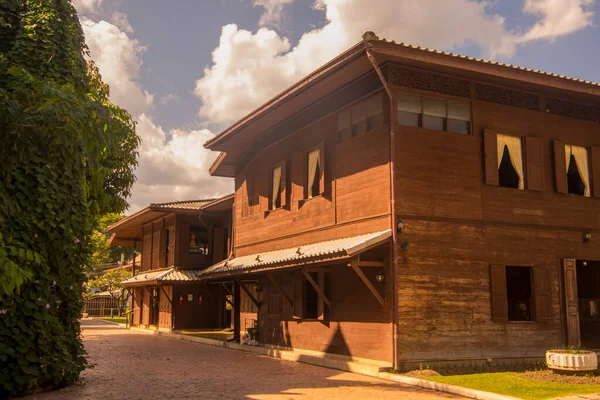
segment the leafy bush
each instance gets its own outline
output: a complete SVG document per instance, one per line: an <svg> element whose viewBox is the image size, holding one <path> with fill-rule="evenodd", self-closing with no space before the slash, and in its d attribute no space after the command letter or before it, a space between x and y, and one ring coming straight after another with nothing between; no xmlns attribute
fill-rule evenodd
<svg viewBox="0 0 600 400"><path fill-rule="evenodd" d="M86 365L78 321L82 310L83 267L89 260L90 237L99 215L109 212L123 212L133 183L139 142L131 115L108 101L108 90L94 65L86 61L83 34L75 11L69 0L0 0L0 121L2 145L0 149L0 398L28 393L38 388L56 388L74 382Z"/></svg>

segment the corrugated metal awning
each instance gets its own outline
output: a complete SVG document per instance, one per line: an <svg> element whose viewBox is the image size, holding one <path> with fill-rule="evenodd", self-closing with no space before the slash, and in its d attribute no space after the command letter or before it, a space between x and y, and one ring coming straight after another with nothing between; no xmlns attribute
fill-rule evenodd
<svg viewBox="0 0 600 400"><path fill-rule="evenodd" d="M239 275L252 271L290 267L332 260L348 259L372 247L385 243L391 236L391 230L382 231L340 239L325 241L307 245L266 252L253 254L226 260L198 272L194 280L203 280L221 276Z"/></svg>
<svg viewBox="0 0 600 400"><path fill-rule="evenodd" d="M175 268L170 268L168 269L145 271L138 274L137 275L122 282L122 286L143 286L158 283L159 279L163 276L171 272Z"/></svg>

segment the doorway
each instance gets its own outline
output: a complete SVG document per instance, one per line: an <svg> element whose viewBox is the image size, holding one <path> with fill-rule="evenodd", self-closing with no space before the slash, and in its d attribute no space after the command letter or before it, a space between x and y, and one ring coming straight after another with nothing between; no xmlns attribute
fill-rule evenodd
<svg viewBox="0 0 600 400"><path fill-rule="evenodd" d="M582 346L589 349L600 349L600 261L596 261L576 260L577 289L579 316L580 336Z"/></svg>
<svg viewBox="0 0 600 400"><path fill-rule="evenodd" d="M158 289L159 288L156 287L152 288L150 294L151 294L150 303L150 325L153 325L158 326L159 318L159 294Z"/></svg>

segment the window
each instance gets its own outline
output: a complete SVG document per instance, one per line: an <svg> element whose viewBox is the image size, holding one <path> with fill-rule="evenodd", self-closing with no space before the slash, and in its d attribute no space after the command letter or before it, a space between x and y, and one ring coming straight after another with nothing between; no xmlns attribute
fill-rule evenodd
<svg viewBox="0 0 600 400"><path fill-rule="evenodd" d="M447 131L455 133L467 134L471 134L471 116L470 103L451 100L435 97L422 96L415 94L400 92L397 97L397 117L399 125L417 127L422 127L426 129L435 130Z"/></svg>
<svg viewBox="0 0 600 400"><path fill-rule="evenodd" d="M522 143L521 138L507 135L498 134L496 137L497 143L498 171L498 180L499 186L503 187L519 189L524 189L523 161L522 158Z"/></svg>
<svg viewBox="0 0 600 400"><path fill-rule="evenodd" d="M165 231L165 264L164 264L166 267L169 266L169 255L170 235L170 231L171 230L167 229Z"/></svg>
<svg viewBox="0 0 600 400"><path fill-rule="evenodd" d="M306 319L317 319L319 315L319 297L318 293L310 282L306 282L306 286L305 301ZM315 282L318 282L318 274L313 272L309 274Z"/></svg>
<svg viewBox="0 0 600 400"><path fill-rule="evenodd" d="M322 181L323 177L322 154L322 147L320 147L311 151L306 154L306 166L307 176L306 185L305 198L309 199L318 196L322 193L323 182Z"/></svg>
<svg viewBox="0 0 600 400"><path fill-rule="evenodd" d="M190 234L189 253L200 254L205 255L209 255L208 236L208 232L201 228L197 227L191 227Z"/></svg>
<svg viewBox="0 0 600 400"><path fill-rule="evenodd" d="M325 309L325 299L321 298L318 292L303 272L299 271L294 274L294 294L293 307L294 317L304 319L315 319L322 320L326 318ZM316 285L322 290L326 297L328 296L326 272L308 272L307 274Z"/></svg>
<svg viewBox="0 0 600 400"><path fill-rule="evenodd" d="M283 169L281 165L278 165L271 170L271 191L270 196L269 209L272 210L282 207L282 197L281 199L282 192L281 188L282 180L282 173Z"/></svg>
<svg viewBox="0 0 600 400"><path fill-rule="evenodd" d="M550 269L543 267L491 265L490 269L492 310L492 321L497 322L527 322L531 321L542 322L551 322L553 310Z"/></svg>
<svg viewBox="0 0 600 400"><path fill-rule="evenodd" d="M356 103L352 106L338 113L338 141L340 142L346 139L359 136L369 131L383 126L384 119L383 106L383 98L381 92L375 95Z"/></svg>
<svg viewBox="0 0 600 400"><path fill-rule="evenodd" d="M569 145L565 145L565 156L567 179L567 185L568 193L571 194L588 197L590 196L588 160L587 150L585 147Z"/></svg>
<svg viewBox="0 0 600 400"><path fill-rule="evenodd" d="M506 266L506 279L508 306L508 321L532 321L532 290L531 267Z"/></svg>

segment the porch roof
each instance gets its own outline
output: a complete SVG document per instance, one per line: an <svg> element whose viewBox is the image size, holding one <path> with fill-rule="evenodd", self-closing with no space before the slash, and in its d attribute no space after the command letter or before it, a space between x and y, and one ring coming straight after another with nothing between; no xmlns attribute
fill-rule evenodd
<svg viewBox="0 0 600 400"><path fill-rule="evenodd" d="M161 277L166 275L171 272L175 268L164 269L147 271L142 272L122 282L122 286L143 286L158 283Z"/></svg>
<svg viewBox="0 0 600 400"><path fill-rule="evenodd" d="M265 270L276 269L320 262L348 259L372 247L385 243L391 236L391 229L383 231L310 244L272 251L253 254L222 261L210 267L196 273L195 280L203 280L227 276L240 275Z"/></svg>

